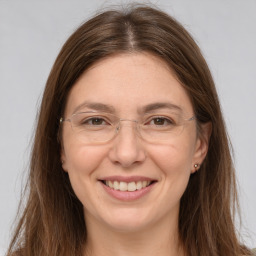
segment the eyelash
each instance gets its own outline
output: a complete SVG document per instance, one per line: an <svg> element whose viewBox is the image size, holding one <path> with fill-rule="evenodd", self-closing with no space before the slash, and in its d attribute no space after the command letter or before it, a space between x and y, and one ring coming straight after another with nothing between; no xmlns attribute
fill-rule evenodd
<svg viewBox="0 0 256 256"><path fill-rule="evenodd" d="M160 119L160 120L165 122L165 123L167 122L168 124L159 125L155 124L152 125L159 126L172 125L176 124L175 123L171 118L162 116L153 116L155 117L151 117L147 123L149 123L158 119Z"/></svg>
<svg viewBox="0 0 256 256"><path fill-rule="evenodd" d="M148 125L153 121L157 121L157 119L165 123L162 124L154 124L156 123L151 124L152 125L159 126L173 125L176 123L171 119L166 117L160 116L154 116L149 119L143 124ZM90 117L82 121L81 124L86 125L93 125L93 123L91 122L98 120L96 121L100 121L100 124L97 125L103 125L102 122L106 123L104 125L112 123L106 120L106 118L102 117L95 116L97 117Z"/></svg>
<svg viewBox="0 0 256 256"><path fill-rule="evenodd" d="M108 124L110 124L110 122L106 121L106 119L102 117L94 116L96 117L91 117L87 118L80 123L83 125L87 125L85 124L92 125L94 124L90 123L96 120L100 120L102 123L102 121ZM102 125L101 123L100 125Z"/></svg>

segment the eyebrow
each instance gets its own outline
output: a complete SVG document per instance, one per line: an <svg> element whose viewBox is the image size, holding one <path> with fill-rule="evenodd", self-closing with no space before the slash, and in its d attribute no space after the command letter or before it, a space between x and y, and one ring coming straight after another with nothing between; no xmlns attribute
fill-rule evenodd
<svg viewBox="0 0 256 256"><path fill-rule="evenodd" d="M180 112L183 112L182 108L179 106L172 103L166 102L157 102L155 103L149 104L143 107L142 108L140 112L145 113L151 112L155 110L162 109L167 109L176 110Z"/></svg>
<svg viewBox="0 0 256 256"><path fill-rule="evenodd" d="M100 111L108 113L114 113L115 111L114 107L112 106L100 103L92 102L84 101L86 102L84 102L79 105L74 109L73 114L84 108L88 108L93 110Z"/></svg>
<svg viewBox="0 0 256 256"><path fill-rule="evenodd" d="M168 109L175 110L179 112L183 112L182 108L179 106L172 103L166 102L157 102L153 103L143 106L138 112L143 114L155 111L155 110L164 109ZM73 114L84 108L88 108L96 111L100 111L108 113L115 113L115 109L113 106L101 103L85 101L86 102L84 102L80 104L74 109Z"/></svg>

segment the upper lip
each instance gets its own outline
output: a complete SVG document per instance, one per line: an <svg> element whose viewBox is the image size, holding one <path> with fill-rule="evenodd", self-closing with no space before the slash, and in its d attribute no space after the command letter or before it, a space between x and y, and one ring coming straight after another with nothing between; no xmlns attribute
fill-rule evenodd
<svg viewBox="0 0 256 256"><path fill-rule="evenodd" d="M125 182L129 183L129 182L146 181L156 181L156 179L151 178L143 176L105 176L107 177L103 177L98 180L103 181L112 181Z"/></svg>

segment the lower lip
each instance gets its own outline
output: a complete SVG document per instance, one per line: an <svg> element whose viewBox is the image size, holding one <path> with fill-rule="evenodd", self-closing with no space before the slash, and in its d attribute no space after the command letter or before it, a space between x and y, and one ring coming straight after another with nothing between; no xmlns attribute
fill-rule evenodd
<svg viewBox="0 0 256 256"><path fill-rule="evenodd" d="M154 186L155 182L152 184L146 187L139 190L133 191L123 191L115 190L109 187L103 183L101 182L102 185L105 190L108 194L116 199L124 201L131 201L139 199L149 193L153 186Z"/></svg>

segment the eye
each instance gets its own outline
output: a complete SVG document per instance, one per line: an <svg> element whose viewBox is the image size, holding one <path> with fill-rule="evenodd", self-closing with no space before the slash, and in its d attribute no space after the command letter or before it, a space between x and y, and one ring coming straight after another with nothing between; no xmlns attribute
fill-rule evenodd
<svg viewBox="0 0 256 256"><path fill-rule="evenodd" d="M150 119L146 124L150 125L159 126L168 126L176 124L174 123L175 122L170 119L171 118L162 117L154 117Z"/></svg>
<svg viewBox="0 0 256 256"><path fill-rule="evenodd" d="M81 121L81 125L99 126L105 125L109 125L109 124L105 119L98 117L91 117L89 118L88 118L84 120Z"/></svg>

